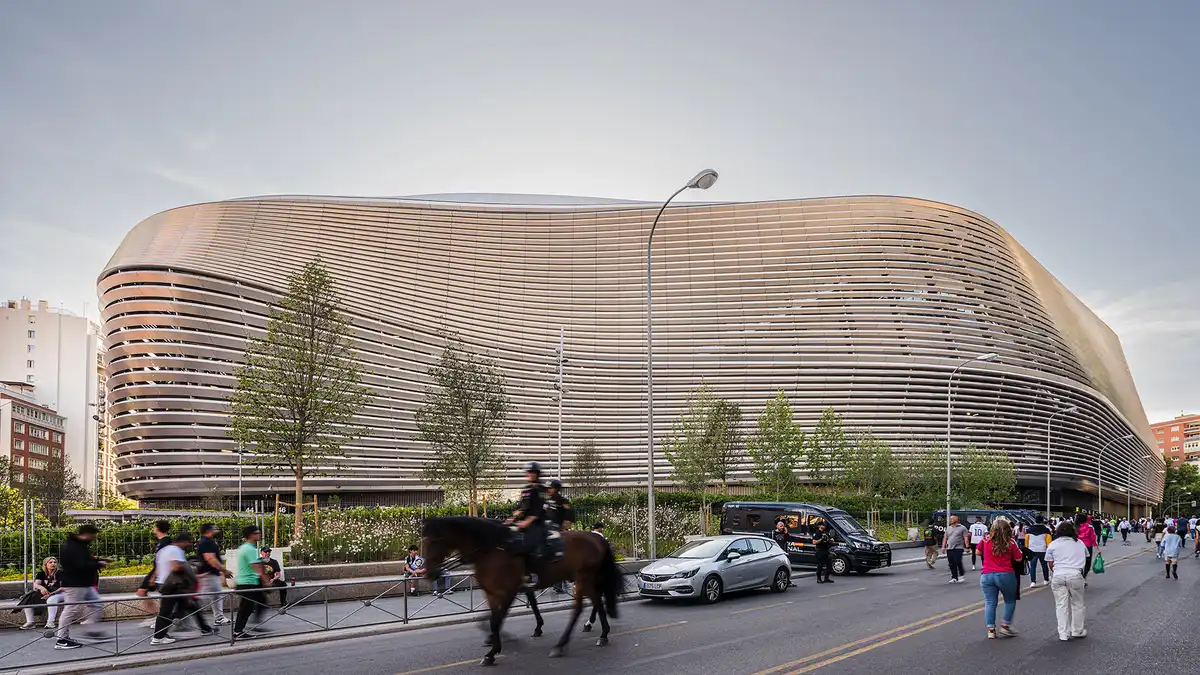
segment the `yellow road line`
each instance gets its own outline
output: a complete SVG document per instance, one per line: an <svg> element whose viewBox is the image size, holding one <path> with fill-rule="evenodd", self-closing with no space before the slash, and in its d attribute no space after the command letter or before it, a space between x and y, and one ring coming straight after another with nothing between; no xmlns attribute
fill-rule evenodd
<svg viewBox="0 0 1200 675"><path fill-rule="evenodd" d="M864 588L849 589L849 590L832 593L830 594L820 595L819 598L826 598L833 597L866 590L865 586Z"/></svg>
<svg viewBox="0 0 1200 675"><path fill-rule="evenodd" d="M479 663L479 658L468 660L428 667L412 670L404 671L401 673L396 674L398 675L417 675L421 673L426 673L465 665Z"/></svg>
<svg viewBox="0 0 1200 675"><path fill-rule="evenodd" d="M734 615L750 612L777 607L794 604L794 600L785 602L776 603L763 606L755 607L735 611L731 613Z"/></svg>

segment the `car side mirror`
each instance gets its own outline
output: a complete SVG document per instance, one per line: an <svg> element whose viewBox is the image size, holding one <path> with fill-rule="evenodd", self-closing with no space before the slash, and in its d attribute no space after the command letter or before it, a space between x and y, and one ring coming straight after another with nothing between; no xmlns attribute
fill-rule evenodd
<svg viewBox="0 0 1200 675"><path fill-rule="evenodd" d="M739 559L742 555L736 551L732 551L727 554L727 561L733 561Z"/></svg>

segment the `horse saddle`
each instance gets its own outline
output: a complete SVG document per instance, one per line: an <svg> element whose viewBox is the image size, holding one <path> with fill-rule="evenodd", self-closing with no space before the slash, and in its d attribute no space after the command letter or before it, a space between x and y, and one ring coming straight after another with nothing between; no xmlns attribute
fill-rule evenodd
<svg viewBox="0 0 1200 675"><path fill-rule="evenodd" d="M548 558L555 559L562 557L565 552L565 541L560 532L556 530L551 530L547 533L546 542L546 553Z"/></svg>

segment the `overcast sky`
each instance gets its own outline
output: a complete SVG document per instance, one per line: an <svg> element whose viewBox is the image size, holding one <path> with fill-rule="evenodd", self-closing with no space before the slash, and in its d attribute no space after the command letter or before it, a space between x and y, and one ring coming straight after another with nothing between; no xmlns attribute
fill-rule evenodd
<svg viewBox="0 0 1200 675"><path fill-rule="evenodd" d="M718 168L722 179L706 198L740 200L874 193L925 197L975 209L1001 224L1120 334L1151 421L1200 408L1200 230L1200 130L1200 3L1058 2L598 2L231 2L11 1L0 2L0 231L7 251L0 269L0 296L40 298L95 316L95 277L125 233L143 217L181 204L268 193L391 195L465 191L550 193L661 200L700 167Z"/></svg>

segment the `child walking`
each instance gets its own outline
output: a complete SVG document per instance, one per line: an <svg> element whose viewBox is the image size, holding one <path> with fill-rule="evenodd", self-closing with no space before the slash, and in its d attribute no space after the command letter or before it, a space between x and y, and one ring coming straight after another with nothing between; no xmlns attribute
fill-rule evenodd
<svg viewBox="0 0 1200 675"><path fill-rule="evenodd" d="M1163 557L1165 558L1166 578L1171 578L1178 579L1177 566L1178 568L1178 558L1183 545L1182 539L1177 532L1176 527L1172 526L1167 529L1167 533L1162 542Z"/></svg>

